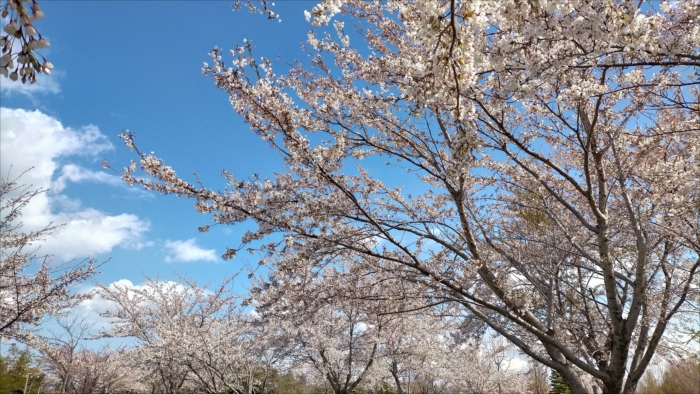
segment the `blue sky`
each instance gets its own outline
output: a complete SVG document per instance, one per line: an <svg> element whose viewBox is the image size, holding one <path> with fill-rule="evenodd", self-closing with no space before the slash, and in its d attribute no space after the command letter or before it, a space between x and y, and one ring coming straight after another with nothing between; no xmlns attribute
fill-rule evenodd
<svg viewBox="0 0 700 394"><path fill-rule="evenodd" d="M101 168L102 158L116 168L126 167L134 156L116 136L124 128L137 134L140 149L154 151L179 173L192 179L191 173L198 172L208 188L224 188L224 180L217 175L225 168L240 178L254 173L268 175L282 167L279 156L254 135L231 108L226 94L201 74L202 63L211 59L206 54L216 45L227 50L246 39L253 41L257 56L267 56L283 67L277 56L288 62L308 56L299 49L311 27L302 14L313 7L316 1L279 1L274 8L283 22L269 21L266 16L232 11L233 1L44 1L39 2L47 17L35 24L52 45L42 53L56 66L51 76L40 75L36 86L26 86L1 79L1 106L0 173L16 175L32 166L36 167L23 178L23 182L51 190L25 211L24 224L31 229L51 222L67 224L42 246L42 252L55 254L57 261L91 256L103 261L112 256L95 279L103 284L125 279L140 284L144 274L171 279L176 273L205 284L244 269L247 255L228 261L220 260L226 246L236 246L245 227L215 227L207 234L198 233L196 227L210 223L210 218L196 213L191 200L151 194L126 186L112 173Z"/></svg>

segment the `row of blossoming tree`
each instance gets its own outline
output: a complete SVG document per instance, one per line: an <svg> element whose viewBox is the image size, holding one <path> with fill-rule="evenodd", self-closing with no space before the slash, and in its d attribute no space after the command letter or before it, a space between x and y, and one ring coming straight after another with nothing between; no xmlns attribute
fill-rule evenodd
<svg viewBox="0 0 700 394"><path fill-rule="evenodd" d="M60 319L59 330L50 330L51 335L38 338L35 346L42 359L42 374L34 373L35 389L43 388L43 392L76 393L273 393L385 393L523 393L527 382L525 371L514 360L512 350L504 341L480 336L477 327L444 309L442 319L425 312L396 313L396 301L387 309L376 310L375 303L358 299L338 298L337 273L333 268L325 278L314 280L308 286L318 299L313 304L288 293L282 302L274 300L274 308L266 302L281 297L284 285L259 289L254 298L243 298L232 293L230 278L217 287L202 287L183 279L179 282L150 279L140 286L115 283L109 286L100 286L95 295L112 305L105 314L112 323L96 333L85 321ZM105 337L130 339L128 346L98 348L86 344L86 340ZM281 375L297 385L290 388L281 386ZM254 313L241 305L247 302L259 304ZM398 303L405 307L416 303L403 300ZM365 296L385 297L370 290Z"/></svg>

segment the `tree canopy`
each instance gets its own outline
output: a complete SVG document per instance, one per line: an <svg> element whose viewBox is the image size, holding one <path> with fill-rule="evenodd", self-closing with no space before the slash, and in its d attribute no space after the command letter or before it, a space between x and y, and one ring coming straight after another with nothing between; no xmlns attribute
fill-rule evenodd
<svg viewBox="0 0 700 394"><path fill-rule="evenodd" d="M288 72L276 74L271 60L255 56L251 42L233 49L229 58L218 46L210 53L214 61L202 69L229 97L233 107L257 134L284 158L285 168L270 178L240 177L225 171L226 189L212 188L180 177L156 155L140 152L130 131L121 135L139 157L123 174L124 180L152 191L193 198L197 210L221 224L253 222L258 226L241 238L241 245L228 247L224 259L247 249L273 270L269 283L294 288L324 274L324 267L351 264L365 274L391 278L393 299L410 295L427 308L444 303L481 322L527 355L557 372L574 394L589 392L596 386L607 394L632 393L654 355L675 347L667 338L669 324L682 324L697 314L697 272L700 265L700 165L700 93L696 71L700 63L700 5L695 1L648 3L628 0L506 1L397 1L325 0L306 14L314 27L305 46L311 64L294 63ZM360 43L345 32L353 23ZM380 170L376 162L385 161L390 165Z"/></svg>

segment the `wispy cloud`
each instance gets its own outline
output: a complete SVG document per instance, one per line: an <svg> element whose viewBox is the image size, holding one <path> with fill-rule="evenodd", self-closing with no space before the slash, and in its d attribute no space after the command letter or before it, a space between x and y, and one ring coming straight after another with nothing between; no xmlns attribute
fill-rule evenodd
<svg viewBox="0 0 700 394"><path fill-rule="evenodd" d="M61 175L52 183L51 192L60 192L64 190L68 182L78 183L83 182L91 182L108 184L114 186L120 186L124 184L117 176L112 175L102 172L93 171L74 164L67 164L61 168Z"/></svg>
<svg viewBox="0 0 700 394"><path fill-rule="evenodd" d="M37 95L52 94L56 94L61 92L60 86L58 79L62 76L62 72L55 72L50 75L41 74L37 76L37 81L33 84L28 82L23 84L20 80L14 81L4 77L0 78L0 91L4 94L21 94L32 98Z"/></svg>
<svg viewBox="0 0 700 394"><path fill-rule="evenodd" d="M114 187L119 187L140 198L145 198L149 199L154 198L153 194L139 188L131 187L120 179L119 176L102 171L94 171L75 164L66 164L61 168L59 176L51 183L51 193L60 193L67 187L68 183L96 183L105 184Z"/></svg>

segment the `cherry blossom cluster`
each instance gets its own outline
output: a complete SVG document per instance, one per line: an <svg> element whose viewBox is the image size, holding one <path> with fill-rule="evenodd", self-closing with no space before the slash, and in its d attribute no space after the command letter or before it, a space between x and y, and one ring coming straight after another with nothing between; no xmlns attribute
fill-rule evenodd
<svg viewBox="0 0 700 394"><path fill-rule="evenodd" d="M270 8L275 6L274 2L271 2L267 0L234 0L233 9L237 11L242 8L246 8L250 13L255 13L267 15L267 19L274 20L281 22L280 15L276 13Z"/></svg>
<svg viewBox="0 0 700 394"><path fill-rule="evenodd" d="M0 59L0 73L14 81L21 79L22 83L35 83L37 73L50 74L54 64L46 60L37 50L48 47L49 43L34 26L35 21L44 18L44 13L40 10L38 2L34 0L6 0L0 8L0 14L5 24L0 40L0 47L2 47L2 55Z"/></svg>

